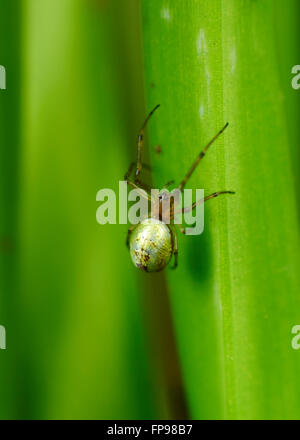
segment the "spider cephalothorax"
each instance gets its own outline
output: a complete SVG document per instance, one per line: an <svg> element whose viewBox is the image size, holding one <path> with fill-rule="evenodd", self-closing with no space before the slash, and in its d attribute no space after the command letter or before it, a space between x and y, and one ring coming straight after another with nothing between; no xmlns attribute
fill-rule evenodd
<svg viewBox="0 0 300 440"><path fill-rule="evenodd" d="M161 192L153 199L150 194L151 189L145 184L141 182L139 178L142 168L142 152L144 131L147 123L153 113L159 106L158 104L148 115L138 135L137 162L133 162L125 176L126 182L143 196L152 204L152 216L143 220L137 225L133 225L129 228L127 238L127 246L129 247L132 260L135 266L146 272L155 272L160 271L168 265L173 254L174 256L174 263L173 268L177 268L178 258L178 253L177 234L174 223L174 197L170 193L162 191L175 182L169 181L163 188ZM179 192L183 191L185 185L200 161L204 156L207 150L226 128L228 124L227 122L224 127L220 130L199 154L186 175L177 188ZM234 191L220 191L211 194L195 202L187 209L192 210L200 203L208 200L222 194L234 194ZM169 222L166 223L163 209L166 205L169 206L167 214ZM134 180L129 179L135 166L136 168ZM186 228L179 226L180 231L185 234Z"/></svg>

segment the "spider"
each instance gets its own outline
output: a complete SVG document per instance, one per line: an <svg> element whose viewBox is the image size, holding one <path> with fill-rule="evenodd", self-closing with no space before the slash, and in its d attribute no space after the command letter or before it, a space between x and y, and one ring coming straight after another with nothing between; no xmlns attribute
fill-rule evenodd
<svg viewBox="0 0 300 440"><path fill-rule="evenodd" d="M150 118L160 105L156 105L146 118L138 134L137 153L137 162L132 162L124 178L128 185L133 188L143 197L147 198L148 202L152 202L154 207L152 215L142 221L136 225L132 225L128 230L126 244L130 251L131 259L136 267L146 272L157 272L163 270L170 262L172 255L174 256L174 263L172 268L176 268L178 264L178 246L177 233L174 222L174 199L170 193L159 194L156 200L152 200L150 194L151 188L140 180L140 176L142 167L147 168L150 167L142 163L142 157L144 130ZM205 154L208 149L227 127L227 122L222 129L216 134L196 158L193 164L179 185L177 189L182 192L188 180ZM162 218L162 199L169 196L170 206L170 224L165 223ZM211 194L198 201L194 202L189 209L192 210L200 203L216 197L222 194L234 194L234 191L219 191ZM173 179L163 186L164 190L174 183ZM185 235L186 229L179 225L179 230ZM129 179L135 167L135 175L133 180Z"/></svg>

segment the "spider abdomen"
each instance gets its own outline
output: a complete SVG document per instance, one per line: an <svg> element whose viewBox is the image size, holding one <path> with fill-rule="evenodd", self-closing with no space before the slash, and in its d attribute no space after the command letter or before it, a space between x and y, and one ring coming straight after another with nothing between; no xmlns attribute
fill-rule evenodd
<svg viewBox="0 0 300 440"><path fill-rule="evenodd" d="M147 218L137 225L131 234L130 239L130 255L135 266L146 272L155 272L160 271L167 266L171 258L173 251L173 245L172 234L169 226L161 221L154 218Z"/></svg>

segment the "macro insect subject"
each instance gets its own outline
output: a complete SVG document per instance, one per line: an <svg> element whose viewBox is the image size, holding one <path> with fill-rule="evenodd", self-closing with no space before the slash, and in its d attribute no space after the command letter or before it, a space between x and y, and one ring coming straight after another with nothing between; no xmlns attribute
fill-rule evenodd
<svg viewBox="0 0 300 440"><path fill-rule="evenodd" d="M137 161L132 163L124 178L128 185L137 191L141 196L146 198L153 207L151 216L141 221L139 224L131 226L128 231L126 244L130 251L131 259L136 267L146 272L157 272L163 270L169 263L173 254L174 258L173 270L178 266L178 246L177 233L174 221L174 198L170 192L160 192L154 201L150 194L151 188L140 180L141 171L143 166L146 167L142 162L142 155L144 131L148 122L152 115L160 105L157 105L148 115L143 124L138 135L137 152ZM217 133L199 154L189 170L177 188L178 192L182 192L188 180L205 154L208 149L227 127L227 122L222 129ZM223 194L234 194L234 191L217 191L195 202L188 208L182 208L182 213L188 209L193 210L198 204ZM169 206L169 215L170 223L168 224L163 221L163 204L166 200L168 197ZM172 185L175 181L171 180L163 186L162 191ZM176 225L184 235L187 230L182 226ZM134 168L135 168L135 177L131 179Z"/></svg>

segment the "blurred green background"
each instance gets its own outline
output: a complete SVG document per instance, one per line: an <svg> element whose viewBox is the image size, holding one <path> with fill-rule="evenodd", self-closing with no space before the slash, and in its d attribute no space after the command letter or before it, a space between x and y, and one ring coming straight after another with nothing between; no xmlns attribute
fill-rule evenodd
<svg viewBox="0 0 300 440"><path fill-rule="evenodd" d="M0 275L0 322L7 330L7 350L0 350L0 419L43 419L268 418L300 418L300 352L291 349L291 326L300 324L299 233L299 93L291 88L291 67L299 62L298 24L300 8L298 0L202 0L0 0L0 65L6 66L7 90L0 90ZM143 274L133 267L125 245L127 226L96 224L96 192L102 188L117 189L131 161L135 158L137 133L148 110L160 102L161 106L149 124L149 142L144 155L153 166L153 183L158 187L173 178L179 181L199 151L228 119L230 126L222 138L213 147L189 183L191 188L204 188L209 192L225 189L236 190L236 196L208 202L205 212L205 232L200 237L179 237L179 268L159 274ZM162 153L157 155L155 146L160 144Z"/></svg>

